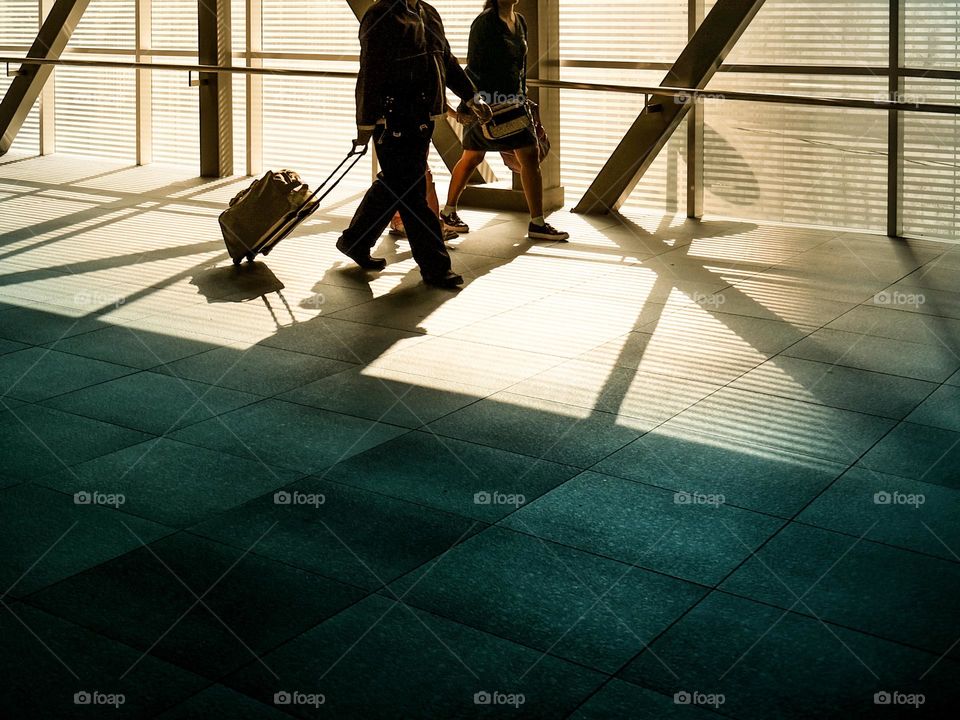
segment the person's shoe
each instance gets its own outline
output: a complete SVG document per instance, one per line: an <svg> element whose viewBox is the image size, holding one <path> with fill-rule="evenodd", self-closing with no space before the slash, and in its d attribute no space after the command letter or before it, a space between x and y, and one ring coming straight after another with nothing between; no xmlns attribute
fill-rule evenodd
<svg viewBox="0 0 960 720"><path fill-rule="evenodd" d="M392 225L389 229L388 234L392 236L401 237L406 237L406 231L402 226L398 227L392 227Z"/></svg>
<svg viewBox="0 0 960 720"><path fill-rule="evenodd" d="M441 211L440 216L441 221L445 229L449 229L459 234L465 234L469 233L469 227L458 215L456 211L446 214Z"/></svg>
<svg viewBox="0 0 960 720"><path fill-rule="evenodd" d="M534 240L567 241L570 236L569 233L558 230L548 223L541 225L530 222L528 226L528 233L527 237Z"/></svg>
<svg viewBox="0 0 960 720"><path fill-rule="evenodd" d="M372 257L368 251L365 255L354 252L345 242L342 236L337 240L336 245L337 249L352 260L364 270L379 271L385 268L387 263L385 259Z"/></svg>
<svg viewBox="0 0 960 720"><path fill-rule="evenodd" d="M431 286L450 289L463 285L464 281L462 276L449 270L445 275L433 277L431 276L423 276L424 283Z"/></svg>
<svg viewBox="0 0 960 720"><path fill-rule="evenodd" d="M444 226L443 231L443 238L444 242L449 242L458 238L459 238L459 234L456 232Z"/></svg>

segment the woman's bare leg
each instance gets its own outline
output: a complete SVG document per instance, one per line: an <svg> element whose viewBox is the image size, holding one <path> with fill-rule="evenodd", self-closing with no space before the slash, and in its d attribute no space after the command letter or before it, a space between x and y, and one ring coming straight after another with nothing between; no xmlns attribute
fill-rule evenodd
<svg viewBox="0 0 960 720"><path fill-rule="evenodd" d="M469 179L475 170L483 160L485 155L485 151L464 150L462 156L452 171L446 205L452 208L456 207Z"/></svg>
<svg viewBox="0 0 960 720"><path fill-rule="evenodd" d="M516 154L521 166L521 179L531 218L543 217L543 194L542 179L539 162L539 153L537 145L516 149Z"/></svg>

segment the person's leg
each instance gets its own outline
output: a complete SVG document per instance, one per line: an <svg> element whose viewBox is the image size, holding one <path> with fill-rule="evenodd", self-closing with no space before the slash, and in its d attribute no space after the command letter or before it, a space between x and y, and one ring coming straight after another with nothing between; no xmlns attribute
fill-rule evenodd
<svg viewBox="0 0 960 720"><path fill-rule="evenodd" d="M438 197L436 192L436 188L432 173L432 172L428 166L425 172L426 194L427 203L431 210L435 214L439 216L440 209Z"/></svg>
<svg viewBox="0 0 960 720"><path fill-rule="evenodd" d="M384 184L397 196L397 204L410 245L413 256L419 266L424 279L430 282L441 280L450 274L451 262L443 241L440 220L427 203L426 188L427 152L430 136L423 137L412 133L401 138L389 138L387 142L392 142L395 149L388 161L382 163Z"/></svg>
<svg viewBox="0 0 960 720"><path fill-rule="evenodd" d="M469 233L469 226L457 215L457 205L470 177L483 160L485 152L476 150L464 150L452 173L448 193L447 203L441 211L440 218L445 229L464 234Z"/></svg>
<svg viewBox="0 0 960 720"><path fill-rule="evenodd" d="M517 149L516 154L521 167L521 179L525 197L527 202L531 218L535 220L539 219L542 225L543 211L543 196L542 179L539 161L539 153L537 145Z"/></svg>
<svg viewBox="0 0 960 720"><path fill-rule="evenodd" d="M380 176L365 194L352 219L350 224L342 233L336 244L337 248L364 268L375 270L382 269L387 262L381 258L371 258L370 253L397 208L394 195L388 189Z"/></svg>
<svg viewBox="0 0 960 720"><path fill-rule="evenodd" d="M397 199L384 182L383 173L380 173L361 201L349 225L343 232L337 243L338 249L356 261L363 267L370 269L382 268L385 263L382 259L370 258L370 252L383 232L397 208ZM391 154L392 150L383 145L377 147L378 158ZM368 259L373 261L369 263L364 262ZM374 137L380 137L379 131Z"/></svg>
<svg viewBox="0 0 960 720"><path fill-rule="evenodd" d="M451 208L455 210L469 179L485 157L485 151L465 150L452 171L445 210Z"/></svg>
<svg viewBox="0 0 960 720"><path fill-rule="evenodd" d="M569 233L558 230L545 221L543 214L543 191L539 160L539 151L536 145L517 149L516 154L521 167L521 178L531 218L528 228L528 238L535 240L564 241L569 238Z"/></svg>

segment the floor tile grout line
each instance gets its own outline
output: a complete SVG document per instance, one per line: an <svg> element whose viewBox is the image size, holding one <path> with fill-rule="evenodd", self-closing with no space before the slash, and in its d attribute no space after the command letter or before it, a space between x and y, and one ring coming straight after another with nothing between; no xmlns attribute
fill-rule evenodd
<svg viewBox="0 0 960 720"><path fill-rule="evenodd" d="M655 637L650 640L649 645L654 645L660 638L665 636L674 626L678 624L697 607L715 592L720 591L720 587L743 567L754 555L758 554L796 520L804 510L836 484L840 477L844 474L887 436L894 428L889 428L876 442L863 452L857 460L812 498L791 517L785 520L780 527L771 534L722 578L715 585L711 590L678 617ZM642 650L622 666L614 676L619 676L622 671L643 654Z"/></svg>
<svg viewBox="0 0 960 720"><path fill-rule="evenodd" d="M380 593L386 586L373 588L357 586L274 559L252 552L250 554L267 561L273 562L326 580L330 580L366 593L316 624L282 641L259 654L266 656L280 648L297 640L305 634L336 618L372 596L376 596L388 602L397 602ZM414 601L406 603L416 610L531 650L537 653L543 653L542 649L478 626L430 608L421 606ZM129 644L125 640L109 635L45 607L34 604L31 597L43 591L41 590L24 597L13 598L13 602L25 605L58 618L62 620L138 652L142 652L142 648ZM229 677L241 672L254 664L257 660L248 660L240 664L237 668L215 678L210 675L199 674L196 670L151 653L152 658L186 671L203 679L210 680L214 684L221 684L244 694L241 690L224 682ZM778 610L785 610L780 606L709 585L697 585L705 591L704 596L680 616L681 618L714 592L745 600ZM914 646L871 633L858 628L827 620L829 625L861 635L864 635L930 655L937 655L933 650L919 646ZM583 669L608 676L607 681L614 678L627 683L665 694L655 688L651 688L620 677L619 673L623 668L611 673L548 651L547 656L583 668ZM416 573L419 569L436 560L438 556L433 556L415 568L393 579L388 584L392 584L405 577ZM238 547L203 536L196 536L201 539L234 550ZM794 610L787 610L787 614L813 620L813 616ZM465 538L460 544L480 535L482 531ZM670 626L648 643L653 644ZM689 583L688 581L668 575L667 577ZM544 541L561 545L552 540L537 538ZM947 658L948 663L954 664L958 661ZM152 540L150 544L154 544L165 539ZM520 531L512 530L518 534L529 535ZM183 529L184 534L194 534ZM55 583L65 582L68 578Z"/></svg>

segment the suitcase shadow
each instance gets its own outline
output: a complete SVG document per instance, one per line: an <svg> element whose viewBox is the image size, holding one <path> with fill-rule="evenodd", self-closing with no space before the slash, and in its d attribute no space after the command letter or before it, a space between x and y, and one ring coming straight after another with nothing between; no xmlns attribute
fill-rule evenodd
<svg viewBox="0 0 960 720"><path fill-rule="evenodd" d="M266 264L258 262L234 266L213 268L199 272L192 277L190 284L196 286L199 293L205 297L208 303L245 302L261 298L284 289L285 285Z"/></svg>

